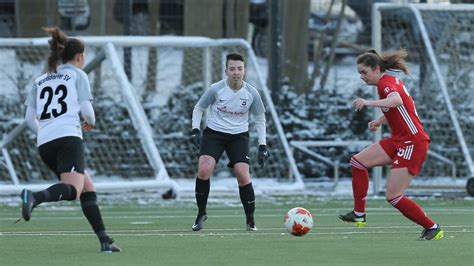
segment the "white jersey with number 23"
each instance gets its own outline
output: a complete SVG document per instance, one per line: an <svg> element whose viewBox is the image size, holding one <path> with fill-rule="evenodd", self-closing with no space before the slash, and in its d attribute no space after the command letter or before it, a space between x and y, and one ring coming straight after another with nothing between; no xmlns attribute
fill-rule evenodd
<svg viewBox="0 0 474 266"><path fill-rule="evenodd" d="M36 110L36 117L39 122L39 127L37 137L37 146L38 146L58 138L69 136L76 136L82 138L81 122L79 115L81 102L92 100L89 81L86 73L80 69L70 64L58 66L57 73L46 73L37 78L31 91L24 104Z"/></svg>

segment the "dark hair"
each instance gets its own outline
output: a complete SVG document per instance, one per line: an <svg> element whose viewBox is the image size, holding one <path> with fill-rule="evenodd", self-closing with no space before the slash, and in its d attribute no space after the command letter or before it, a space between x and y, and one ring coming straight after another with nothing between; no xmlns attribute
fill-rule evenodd
<svg viewBox="0 0 474 266"><path fill-rule="evenodd" d="M231 53L227 54L226 59L226 67L227 69L228 61L231 60L236 61L240 61L244 62L245 65L245 60L243 55L239 53L235 52L233 53Z"/></svg>
<svg viewBox="0 0 474 266"><path fill-rule="evenodd" d="M80 40L76 38L70 38L63 32L57 27L43 27L44 31L49 33L53 36L48 42L50 46L50 53L48 59L48 72L50 73L57 72L57 66L60 58L63 64L73 59L76 54L84 52L85 47L84 43Z"/></svg>
<svg viewBox="0 0 474 266"><path fill-rule="evenodd" d="M405 74L409 74L409 70L407 64L405 60L407 53L404 48L396 51L385 52L380 55L376 50L372 49L358 56L357 60L357 64L362 64L369 67L373 69L378 65L383 73L387 70L401 70Z"/></svg>

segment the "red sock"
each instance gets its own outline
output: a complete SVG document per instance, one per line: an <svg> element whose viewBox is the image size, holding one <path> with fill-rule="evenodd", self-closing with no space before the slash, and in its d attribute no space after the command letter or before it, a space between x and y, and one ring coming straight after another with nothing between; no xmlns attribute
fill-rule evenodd
<svg viewBox="0 0 474 266"><path fill-rule="evenodd" d="M403 195L398 196L388 201L392 206L396 208L406 217L416 223L420 225L424 228L427 229L431 228L435 224L417 203Z"/></svg>
<svg viewBox="0 0 474 266"><path fill-rule="evenodd" d="M367 169L359 162L353 157L352 157L350 162L352 167L352 185L354 201L354 211L359 212L365 212L366 202L367 191L368 193L369 178Z"/></svg>

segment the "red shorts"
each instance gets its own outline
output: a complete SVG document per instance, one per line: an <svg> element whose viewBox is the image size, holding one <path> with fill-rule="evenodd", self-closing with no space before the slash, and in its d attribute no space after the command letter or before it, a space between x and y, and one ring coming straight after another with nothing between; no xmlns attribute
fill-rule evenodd
<svg viewBox="0 0 474 266"><path fill-rule="evenodd" d="M409 173L414 176L418 175L424 161L428 152L429 140L395 140L391 138L386 138L379 141L379 143L388 156L392 159L392 169L399 168L408 168Z"/></svg>

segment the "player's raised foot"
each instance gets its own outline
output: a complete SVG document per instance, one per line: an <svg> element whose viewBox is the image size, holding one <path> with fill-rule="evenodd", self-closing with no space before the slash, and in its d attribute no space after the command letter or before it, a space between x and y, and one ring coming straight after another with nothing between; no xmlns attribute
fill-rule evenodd
<svg viewBox="0 0 474 266"><path fill-rule="evenodd" d="M33 209L35 206L35 200L33 194L33 192L29 190L23 189L20 194L20 195L22 202L22 216L25 221L29 221L30 220Z"/></svg>
<svg viewBox="0 0 474 266"><path fill-rule="evenodd" d="M117 246L114 242L114 240L110 238L110 239L101 243L101 249L100 251L104 253L121 252L121 248Z"/></svg>
<svg viewBox="0 0 474 266"><path fill-rule="evenodd" d="M364 227L366 224L366 218L365 214L361 216L359 216L353 211L352 211L345 214L340 214L338 218L345 222L353 223L357 226L360 227Z"/></svg>
<svg viewBox="0 0 474 266"><path fill-rule="evenodd" d="M438 224L437 228L431 229L425 229L423 230L419 239L420 240L435 240L440 239L444 237L444 232Z"/></svg>
<svg viewBox="0 0 474 266"><path fill-rule="evenodd" d="M248 231L256 231L258 230L255 224L256 223L248 223L246 229Z"/></svg>
<svg viewBox="0 0 474 266"><path fill-rule="evenodd" d="M202 229L203 228L203 224L207 221L208 218L207 215L201 215L199 213L193 225L192 226L192 230L194 231L198 231Z"/></svg>

